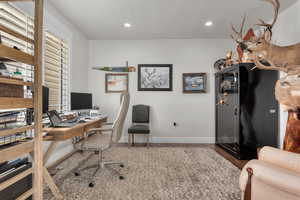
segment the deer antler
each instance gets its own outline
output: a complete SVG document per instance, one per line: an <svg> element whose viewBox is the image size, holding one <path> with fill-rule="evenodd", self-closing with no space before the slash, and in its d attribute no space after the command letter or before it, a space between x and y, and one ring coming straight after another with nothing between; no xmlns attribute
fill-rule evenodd
<svg viewBox="0 0 300 200"><path fill-rule="evenodd" d="M269 66L265 66L267 65L262 64L257 54L256 53L254 62L256 66L258 69L269 70L273 70L282 71L286 73L290 72L289 71L287 68L287 64L284 64L284 65L280 67L275 65L272 61L264 59L265 60L271 65Z"/></svg>
<svg viewBox="0 0 300 200"><path fill-rule="evenodd" d="M271 3L274 9L274 18L272 23L270 24L269 24L265 22L263 21L265 20L259 19L260 23L260 24L257 25L266 27L271 30L275 24L277 20L279 12L280 7L280 3L279 0L262 0L270 3Z"/></svg>
<svg viewBox="0 0 300 200"><path fill-rule="evenodd" d="M233 25L231 24L232 31L234 32L234 35L231 35L232 39L236 41L237 43L241 43L243 40L243 31L246 19L246 15L245 15L242 22L241 26L240 31L237 31Z"/></svg>

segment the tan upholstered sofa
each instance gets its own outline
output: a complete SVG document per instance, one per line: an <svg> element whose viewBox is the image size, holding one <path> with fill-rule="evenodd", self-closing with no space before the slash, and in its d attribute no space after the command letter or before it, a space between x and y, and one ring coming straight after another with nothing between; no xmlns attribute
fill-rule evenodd
<svg viewBox="0 0 300 200"><path fill-rule="evenodd" d="M243 169L240 178L240 187L242 191L242 199L245 200L300 200L300 154L292 153L278 149L270 147L264 147L259 154L259 159L250 161Z"/></svg>

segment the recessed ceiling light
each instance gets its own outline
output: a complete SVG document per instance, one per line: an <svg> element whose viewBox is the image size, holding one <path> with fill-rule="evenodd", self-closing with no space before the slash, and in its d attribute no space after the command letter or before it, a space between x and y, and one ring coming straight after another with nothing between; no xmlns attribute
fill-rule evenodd
<svg viewBox="0 0 300 200"><path fill-rule="evenodd" d="M129 23L124 23L124 27L126 28L130 28L131 26L131 24Z"/></svg>
<svg viewBox="0 0 300 200"><path fill-rule="evenodd" d="M205 26L209 26L208 27L213 25L213 22L211 21L207 21L205 24Z"/></svg>

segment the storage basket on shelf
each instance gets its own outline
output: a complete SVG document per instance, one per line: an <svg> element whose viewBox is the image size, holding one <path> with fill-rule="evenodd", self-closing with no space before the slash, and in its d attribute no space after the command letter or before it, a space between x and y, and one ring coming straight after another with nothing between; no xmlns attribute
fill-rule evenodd
<svg viewBox="0 0 300 200"><path fill-rule="evenodd" d="M2 82L1 84L0 82L0 97L9 97L24 98L24 87L23 85L13 84L7 84ZM15 80L18 81L22 81L24 80L10 77L0 76L1 79L7 79L9 81Z"/></svg>

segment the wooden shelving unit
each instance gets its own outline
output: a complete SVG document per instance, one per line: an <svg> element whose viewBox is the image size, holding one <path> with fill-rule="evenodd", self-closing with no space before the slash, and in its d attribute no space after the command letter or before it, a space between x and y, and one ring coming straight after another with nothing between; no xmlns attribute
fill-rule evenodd
<svg viewBox="0 0 300 200"><path fill-rule="evenodd" d="M42 49L43 27L43 10L44 4L43 0L34 0L35 7L34 32L34 40L31 39L0 24L0 30L5 32L17 38L29 43L34 44L34 56L28 54L19 50L0 44L0 61L5 62L19 62L34 66L34 82L25 82L21 80L9 79L0 76L0 83L25 86L30 86L34 88L34 94L32 99L26 98L22 98L0 97L0 109L30 108L34 108L34 125L26 126L12 129L8 129L0 131L0 137L7 136L34 129L34 140L25 140L12 146L0 149L0 163L2 162L11 160L29 153L33 156L33 167L19 174L0 184L0 191L3 190L27 176L34 173L33 180L33 187L16 199L21 200L26 199L32 195L33 195L34 200L43 200L43 173L44 169L43 162L43 154L42 143L43 139L42 132ZM32 0L8 0L5 2L23 1L33 2Z"/></svg>

